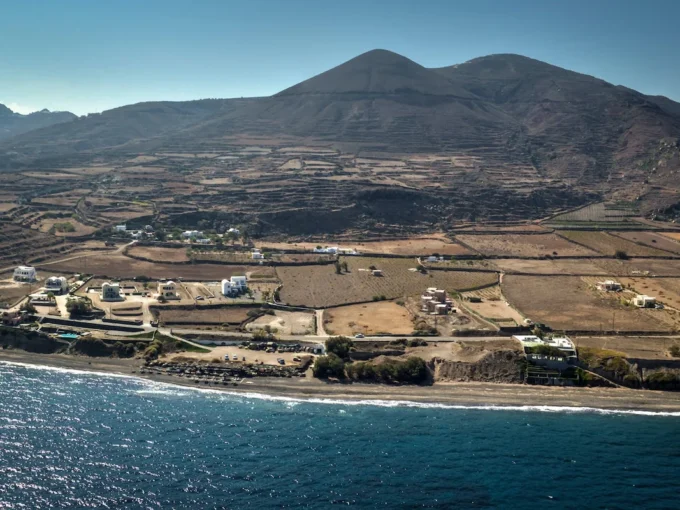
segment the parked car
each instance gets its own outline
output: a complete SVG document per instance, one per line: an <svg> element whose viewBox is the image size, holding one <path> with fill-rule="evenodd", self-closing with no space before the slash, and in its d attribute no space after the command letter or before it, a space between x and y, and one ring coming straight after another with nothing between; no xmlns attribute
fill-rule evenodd
<svg viewBox="0 0 680 510"><path fill-rule="evenodd" d="M360 333L357 334L356 333L354 337L358 339L362 339L366 337L362 334Z"/></svg>
<svg viewBox="0 0 680 510"><path fill-rule="evenodd" d="M229 354L226 354L224 357L225 362L226 361L230 361L228 360L230 359Z"/></svg>
<svg viewBox="0 0 680 510"><path fill-rule="evenodd" d="M196 297L196 300L204 300L204 297L201 295L200 295Z"/></svg>
<svg viewBox="0 0 680 510"><path fill-rule="evenodd" d="M301 362L301 358L297 356L293 358L293 361L296 362Z"/></svg>
<svg viewBox="0 0 680 510"><path fill-rule="evenodd" d="M285 360L281 358L278 358L277 361L279 364L284 365L285 365Z"/></svg>
<svg viewBox="0 0 680 510"><path fill-rule="evenodd" d="M233 355L232 360L237 361L238 361L238 357L237 355Z"/></svg>

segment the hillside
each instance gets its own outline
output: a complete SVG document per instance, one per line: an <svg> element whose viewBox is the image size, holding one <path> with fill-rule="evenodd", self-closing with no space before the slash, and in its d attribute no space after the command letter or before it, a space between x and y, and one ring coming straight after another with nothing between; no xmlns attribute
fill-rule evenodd
<svg viewBox="0 0 680 510"><path fill-rule="evenodd" d="M69 112L51 112L48 110L44 110L25 115L14 112L3 104L0 104L0 140L5 139L31 131L56 124L72 121L78 117Z"/></svg>
<svg viewBox="0 0 680 510"><path fill-rule="evenodd" d="M295 139L321 143L349 153L380 154L462 154L479 159L481 172L474 181L479 187L502 179L502 164L530 169L547 182L569 186L580 192L592 192L624 199L640 198L650 203L663 199L664 206L675 204L675 170L679 159L673 151L680 136L680 104L663 97L653 97L589 76L518 55L491 55L448 67L428 69L404 57L385 50L373 50L269 97L260 98L140 103L81 118L67 124L40 129L0 142L0 162L3 167L23 166L36 157L117 151L134 152L180 148L189 151L221 146L226 139L235 140L258 138L278 143ZM493 167L493 179L484 173L484 165ZM660 165L659 150L664 147Z"/></svg>

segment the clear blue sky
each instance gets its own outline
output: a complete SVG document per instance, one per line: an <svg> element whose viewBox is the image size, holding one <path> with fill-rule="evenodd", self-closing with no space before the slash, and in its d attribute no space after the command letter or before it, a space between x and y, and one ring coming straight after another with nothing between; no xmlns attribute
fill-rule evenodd
<svg viewBox="0 0 680 510"><path fill-rule="evenodd" d="M491 53L518 53L592 75L651 94L661 94L680 101L680 0L617 1L489 0L262 0L182 1L176 0L60 1L0 0L0 102L23 112L44 108L73 111L82 114L147 100L171 100L269 95L321 72L372 48L391 49L427 67L447 66Z"/></svg>

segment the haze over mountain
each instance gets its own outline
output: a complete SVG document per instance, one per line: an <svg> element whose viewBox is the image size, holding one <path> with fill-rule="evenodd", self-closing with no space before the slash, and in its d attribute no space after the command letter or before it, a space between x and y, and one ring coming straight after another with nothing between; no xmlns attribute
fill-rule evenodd
<svg viewBox="0 0 680 510"><path fill-rule="evenodd" d="M8 138L37 129L50 126L56 124L70 121L78 117L70 112L51 112L45 109L41 111L25 115L14 112L5 105L0 104L0 140Z"/></svg>
<svg viewBox="0 0 680 510"><path fill-rule="evenodd" d="M648 96L621 86L518 55L505 54L491 55L444 68L428 69L404 57L385 50L373 50L272 96L259 98L140 103L81 118L67 124L48 127L17 136L0 144L0 153L10 151L13 164L38 156L113 149L134 151L181 142L185 145L242 134L276 137L284 135L319 140L343 149L388 153L433 153L466 151L472 154L534 165L547 178L559 179L569 184L606 188L635 174L640 179L668 179L669 168L677 164L677 157L671 155L664 164L668 173L649 165L663 142L676 146L680 137L680 104L663 97Z"/></svg>

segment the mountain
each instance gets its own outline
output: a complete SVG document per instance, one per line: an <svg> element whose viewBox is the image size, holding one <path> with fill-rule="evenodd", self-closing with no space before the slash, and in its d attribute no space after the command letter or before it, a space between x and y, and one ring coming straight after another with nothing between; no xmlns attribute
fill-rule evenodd
<svg viewBox="0 0 680 510"><path fill-rule="evenodd" d="M519 55L501 54L477 58L464 63L430 70L404 57L385 50L373 50L271 96L261 98L139 103L81 118L62 125L35 130L0 143L0 159L4 153L23 160L37 156L119 150L130 151L181 144L186 147L205 145L230 135L258 135L273 139L283 136L317 140L350 151L366 151L391 154L461 152L498 163L511 163L534 167L543 178L604 192L619 187L634 188L648 182L651 188L658 179L671 183L674 169L667 164L657 172L649 162L656 156L661 142L675 144L680 137L680 104L664 97L651 96L589 76Z"/></svg>
<svg viewBox="0 0 680 510"><path fill-rule="evenodd" d="M469 98L475 97L446 78L431 71L405 57L386 50L373 50L356 57L332 69L278 93L277 97L314 94L344 94L375 95L412 93L439 96L455 96Z"/></svg>
<svg viewBox="0 0 680 510"><path fill-rule="evenodd" d="M0 140L6 139L23 133L76 119L76 115L69 112L51 112L46 109L26 115L19 114L14 112L5 105L0 104Z"/></svg>

